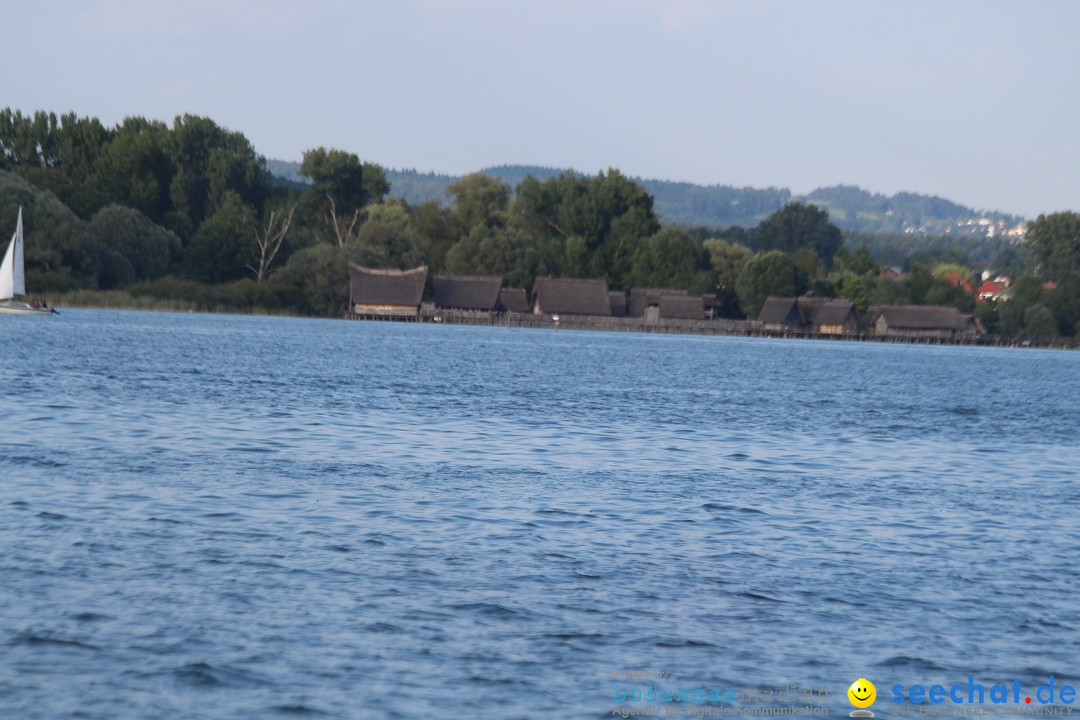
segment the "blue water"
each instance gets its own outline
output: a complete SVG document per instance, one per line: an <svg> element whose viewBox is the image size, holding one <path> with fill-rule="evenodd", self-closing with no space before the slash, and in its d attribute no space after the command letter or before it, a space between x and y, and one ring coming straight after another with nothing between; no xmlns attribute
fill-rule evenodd
<svg viewBox="0 0 1080 720"><path fill-rule="evenodd" d="M0 318L0 416L0 716L20 718L342 717L347 718L603 718L614 709L612 672L663 670L669 686L827 688L830 716L847 716L846 686L862 675L878 684L878 717L893 683L1012 682L1080 682L1080 605L1076 570L1080 549L1080 354L1056 351L909 346L73 310L52 318Z"/></svg>

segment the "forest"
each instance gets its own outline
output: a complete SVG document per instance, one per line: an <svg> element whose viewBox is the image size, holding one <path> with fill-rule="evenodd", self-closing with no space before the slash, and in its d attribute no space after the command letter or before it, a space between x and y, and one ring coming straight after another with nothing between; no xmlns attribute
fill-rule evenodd
<svg viewBox="0 0 1080 720"><path fill-rule="evenodd" d="M317 147L304 152L299 183L276 178L247 138L204 117L181 115L168 124L133 116L110 128L94 118L4 109L0 114L0 227L11 229L20 206L26 222L26 283L30 292L57 305L97 296L140 307L167 307L340 316L347 304L347 262L390 269L426 264L433 272L501 274L509 285L530 288L538 275L604 278L612 289L667 287L717 295L725 317L755 317L766 295L814 294L852 298L862 310L872 304L943 304L979 314L988 330L1010 336L1076 336L1080 310L1080 215L1054 212L1029 223L1027 242L980 238L936 238L843 231L815 204L787 203L748 228L664 224L648 189L614 168L591 176L567 171L539 177L527 173L515 183L477 172L445 185L446 199L413 203L393 196L387 170L346 150ZM1009 301L977 302L973 294L946 278L952 268L973 275L987 269L1012 276L1016 290ZM900 265L900 277L883 277L881 265Z"/></svg>

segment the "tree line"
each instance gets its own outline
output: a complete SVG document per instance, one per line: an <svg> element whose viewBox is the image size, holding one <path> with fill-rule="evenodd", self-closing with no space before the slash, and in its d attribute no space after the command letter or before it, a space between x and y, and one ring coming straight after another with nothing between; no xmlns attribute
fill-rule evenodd
<svg viewBox="0 0 1080 720"><path fill-rule="evenodd" d="M308 185L275 180L248 140L208 119L184 114L169 124L135 117L109 128L95 119L39 112L29 116L7 109L0 111L0 221L11 227L19 204L27 209L27 286L38 295L82 289L123 289L130 293L228 306L335 316L347 303L347 263L404 268L426 263L432 271L502 275L509 285L530 288L538 275L603 278L611 288L666 287L716 295L725 317L755 317L767 295L815 294L851 298L862 309L871 304L943 304L974 312L975 298L932 271L941 261L970 262L938 248L908 258L902 278L881 278L871 235L854 246L817 206L792 203L772 213L752 229L662 226L652 194L616 169L590 176L567 172L542 179L527 175L515 185L478 172L446 186L448 201L413 204L388 197L390 185L384 168L344 150L319 147L305 151L301 168ZM979 310L985 322L1002 331L1075 334L1080 311L1072 300L1080 253L1074 214L1061 213L1033 222L1030 245L1004 247L993 262L1027 274L1040 288L1009 309Z"/></svg>

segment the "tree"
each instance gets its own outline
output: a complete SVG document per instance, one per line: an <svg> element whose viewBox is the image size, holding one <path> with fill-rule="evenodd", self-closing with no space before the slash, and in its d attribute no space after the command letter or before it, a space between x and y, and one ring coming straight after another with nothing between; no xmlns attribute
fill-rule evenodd
<svg viewBox="0 0 1080 720"><path fill-rule="evenodd" d="M854 254L852 254L849 263L848 269L860 276L872 273L876 275L879 271L879 267L873 260L871 256L867 245L864 243L859 245Z"/></svg>
<svg viewBox="0 0 1080 720"><path fill-rule="evenodd" d="M667 287L681 289L692 289L699 293L709 289L708 275L704 270L707 264L705 252L701 244L680 231L672 228L665 228L658 233L640 241L631 259L632 267L630 277L632 286L643 287Z"/></svg>
<svg viewBox="0 0 1080 720"><path fill-rule="evenodd" d="M0 171L0 227L13 228L18 208L23 207L26 238L25 255L26 285L36 293L40 293L97 287L99 275L107 274L106 286L112 286L113 279L122 280L130 277L130 267L125 268L123 260L118 253L97 245L90 236L85 223L51 192L39 190L18 176L11 173Z"/></svg>
<svg viewBox="0 0 1080 720"><path fill-rule="evenodd" d="M795 266L790 257L781 251L770 251L754 256L745 264L736 282L736 289L743 312L750 318L756 318L768 296L792 297L800 291L797 283Z"/></svg>
<svg viewBox="0 0 1080 720"><path fill-rule="evenodd" d="M545 262L554 266L560 275L604 278L611 286L626 288L630 282L631 259L640 239L655 235L661 229L653 208L653 199L641 186L622 175L618 170L612 169L591 178L569 171L543 182L529 176L519 184L511 210L511 223L535 234L540 242Z"/></svg>
<svg viewBox="0 0 1080 720"><path fill-rule="evenodd" d="M493 228L481 224L473 227L469 235L451 248L446 257L446 268L449 272L500 275L512 286L530 288L541 267L541 257L536 238L528 231L521 228Z"/></svg>
<svg viewBox="0 0 1080 720"><path fill-rule="evenodd" d="M363 250L365 254L365 262L380 267L396 267L402 269L414 267L424 261L420 239L413 226L411 217L404 201L391 199L379 204L369 206L366 219L353 242L348 245Z"/></svg>
<svg viewBox="0 0 1080 720"><path fill-rule="evenodd" d="M262 282L266 277L282 246L291 226L297 206L295 202L287 211L269 210L262 227L253 225L252 230L256 244L257 256L246 266L255 274L256 282Z"/></svg>
<svg viewBox="0 0 1080 720"><path fill-rule="evenodd" d="M429 266L433 272L441 272L445 265L445 259L448 252L462 237L457 220L449 211L443 208L435 201L427 201L416 207L413 213L413 226L416 230L421 249L428 262Z"/></svg>
<svg viewBox="0 0 1080 720"><path fill-rule="evenodd" d="M117 204L134 208L156 223L162 223L171 209L170 189L175 168L168 154L169 130L163 123L146 121L140 118L127 118L112 140L97 153L91 177L75 194L82 207L93 212L109 204Z"/></svg>
<svg viewBox="0 0 1080 720"><path fill-rule="evenodd" d="M225 130L208 118L184 115L175 119L168 141L168 154L175 171L170 184L172 211L166 221L184 240L199 229L206 218L220 208L231 193L257 213L261 211L270 192L270 177L265 165L265 159L256 154L249 141L241 134Z"/></svg>
<svg viewBox="0 0 1080 720"><path fill-rule="evenodd" d="M357 155L340 150L318 147L304 153L300 172L312 179L311 193L323 204L326 222L333 232L339 247L345 247L358 223L363 208L370 202L380 202L389 189L383 169L375 164L361 162Z"/></svg>
<svg viewBox="0 0 1080 720"><path fill-rule="evenodd" d="M445 191L447 195L453 199L453 212L463 229L468 232L479 225L491 227L504 225L511 195L511 187L500 179L491 177L483 173L472 173L447 186Z"/></svg>
<svg viewBox="0 0 1080 720"><path fill-rule="evenodd" d="M1035 304L1028 307L1024 312L1024 334L1031 338L1044 339L1051 339L1058 336L1058 326L1050 309L1042 304Z"/></svg>
<svg viewBox="0 0 1080 720"><path fill-rule="evenodd" d="M131 266L134 280L144 280L155 279L166 274L180 255L180 240L174 233L159 226L136 209L113 204L102 209L96 213L89 224L90 237L99 245L118 252Z"/></svg>
<svg viewBox="0 0 1080 720"><path fill-rule="evenodd" d="M1037 265L1038 272L1046 279L1057 280L1070 274L1080 272L1080 214L1073 212L1059 212L1048 215L1041 215L1035 220L1028 223L1026 238Z"/></svg>
<svg viewBox="0 0 1080 720"><path fill-rule="evenodd" d="M803 249L811 249L829 266L832 262L834 257L842 244L842 236L840 230L830 222L828 212L811 205L791 203L766 218L753 231L752 240L755 247L760 251L778 250L789 253L794 253Z"/></svg>
<svg viewBox="0 0 1080 720"><path fill-rule="evenodd" d="M203 224L184 249L183 270L188 277L202 282L217 283L239 279L244 274L250 251L248 238L254 215L253 209L246 205L236 193L228 193L216 211Z"/></svg>
<svg viewBox="0 0 1080 720"><path fill-rule="evenodd" d="M1059 281L1056 288L1048 294L1049 305L1057 321L1060 334L1064 336L1074 336L1080 329L1080 274L1072 274Z"/></svg>
<svg viewBox="0 0 1080 720"><path fill-rule="evenodd" d="M712 267L716 275L717 284L720 289L729 289L733 291L737 278L745 264L753 255L750 250L740 245L717 238L711 238L704 241L703 246L708 253Z"/></svg>
<svg viewBox="0 0 1080 720"><path fill-rule="evenodd" d="M864 313L870 304L870 293L863 278L851 271L844 273L837 289L837 295L853 301L860 313Z"/></svg>
<svg viewBox="0 0 1080 720"><path fill-rule="evenodd" d="M739 313L739 304L736 292L736 281L743 267L752 256L751 251L741 245L716 238L711 238L704 241L704 247L709 254L715 280L715 290L720 314L725 317L737 317Z"/></svg>

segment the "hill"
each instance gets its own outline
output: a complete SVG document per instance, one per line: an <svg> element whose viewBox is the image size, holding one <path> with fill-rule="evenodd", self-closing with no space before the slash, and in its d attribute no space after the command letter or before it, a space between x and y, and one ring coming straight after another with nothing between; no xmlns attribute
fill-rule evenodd
<svg viewBox="0 0 1080 720"><path fill-rule="evenodd" d="M869 192L854 186L836 186L817 189L805 196L796 196L785 188L760 189L633 178L655 198L655 209L665 223L674 225L720 227L753 227L768 215L792 201L811 203L828 210L832 221L845 230L920 235L951 235L985 237L1019 234L1018 227L1023 221L1022 217L999 212L975 210L939 197L904 192L889 196ZM413 205L432 200L447 204L445 188L461 176L389 169L386 176L391 184L391 196L401 198ZM502 179L514 187L529 174L541 180L561 174L565 170L540 166L504 165L481 169L485 174ZM299 163L268 159L267 166L274 176L293 183L303 183L307 180L299 173Z"/></svg>

